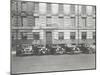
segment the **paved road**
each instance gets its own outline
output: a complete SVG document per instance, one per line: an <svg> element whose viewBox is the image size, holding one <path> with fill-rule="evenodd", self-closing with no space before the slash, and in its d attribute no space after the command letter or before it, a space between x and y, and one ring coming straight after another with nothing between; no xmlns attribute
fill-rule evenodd
<svg viewBox="0 0 100 75"><path fill-rule="evenodd" d="M38 72L53 71L68 70L84 69L88 69L95 68L95 55L93 54L80 54L76 55L53 55L37 56L31 56L17 57L14 55L13 54L12 61L12 73L21 73Z"/></svg>

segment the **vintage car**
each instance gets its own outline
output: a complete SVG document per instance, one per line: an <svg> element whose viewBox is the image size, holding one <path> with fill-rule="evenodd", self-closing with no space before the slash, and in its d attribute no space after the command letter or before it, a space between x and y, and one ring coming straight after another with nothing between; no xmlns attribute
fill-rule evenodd
<svg viewBox="0 0 100 75"><path fill-rule="evenodd" d="M82 52L78 46L74 46L76 47L72 47L70 52L68 53L71 54L78 54L82 53Z"/></svg>
<svg viewBox="0 0 100 75"><path fill-rule="evenodd" d="M57 46L55 50L55 54L64 54L65 53L65 49L60 46Z"/></svg>
<svg viewBox="0 0 100 75"><path fill-rule="evenodd" d="M65 44L61 46L65 51L66 54L69 54L72 50L73 46L69 46L66 44Z"/></svg>
<svg viewBox="0 0 100 75"><path fill-rule="evenodd" d="M88 54L92 54L95 53L95 46L93 45L91 45L87 47L88 51Z"/></svg>
<svg viewBox="0 0 100 75"><path fill-rule="evenodd" d="M50 50L44 46L38 49L38 54L40 55L44 55L49 54Z"/></svg>
<svg viewBox="0 0 100 75"><path fill-rule="evenodd" d="M33 55L34 54L34 50L32 49L32 45L24 44L22 46L23 50L22 48L22 53L20 54L25 55Z"/></svg>
<svg viewBox="0 0 100 75"><path fill-rule="evenodd" d="M82 52L82 53L89 54L95 53L95 46L87 45L82 45L79 47Z"/></svg>
<svg viewBox="0 0 100 75"><path fill-rule="evenodd" d="M80 47L79 47L82 52L83 53L88 54L88 48L84 45L80 45Z"/></svg>

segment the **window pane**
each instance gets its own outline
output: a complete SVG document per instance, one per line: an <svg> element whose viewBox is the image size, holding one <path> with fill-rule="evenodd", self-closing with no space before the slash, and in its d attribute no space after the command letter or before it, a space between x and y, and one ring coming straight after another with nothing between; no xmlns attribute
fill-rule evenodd
<svg viewBox="0 0 100 75"><path fill-rule="evenodd" d="M74 28L75 24L75 17L71 17L71 26L73 26Z"/></svg>
<svg viewBox="0 0 100 75"><path fill-rule="evenodd" d="M22 17L23 21L22 24L23 26L27 26L28 24L27 17Z"/></svg>
<svg viewBox="0 0 100 75"><path fill-rule="evenodd" d="M18 20L16 16L15 16L13 17L12 18L12 26L17 26L18 24Z"/></svg>
<svg viewBox="0 0 100 75"><path fill-rule="evenodd" d="M87 34L86 32L82 32L82 37L83 41L85 38L86 40Z"/></svg>
<svg viewBox="0 0 100 75"><path fill-rule="evenodd" d="M82 21L83 27L86 27L86 18L82 18Z"/></svg>
<svg viewBox="0 0 100 75"><path fill-rule="evenodd" d="M46 20L47 26L51 26L51 17L47 17Z"/></svg>
<svg viewBox="0 0 100 75"><path fill-rule="evenodd" d="M59 22L60 26L63 26L64 24L64 18L63 17L59 17Z"/></svg>
<svg viewBox="0 0 100 75"><path fill-rule="evenodd" d="M12 1L11 5L11 9L12 11L16 11L17 9L17 2L13 1Z"/></svg>
<svg viewBox="0 0 100 75"><path fill-rule="evenodd" d="M59 4L59 13L63 13L63 4Z"/></svg>
<svg viewBox="0 0 100 75"><path fill-rule="evenodd" d="M63 40L64 38L64 32L59 32L59 40Z"/></svg>
<svg viewBox="0 0 100 75"><path fill-rule="evenodd" d="M16 34L17 36L16 32L12 32L12 40L15 40L16 38Z"/></svg>
<svg viewBox="0 0 100 75"><path fill-rule="evenodd" d="M27 3L26 2L22 2L22 11L27 11Z"/></svg>
<svg viewBox="0 0 100 75"><path fill-rule="evenodd" d="M51 4L49 3L47 3L47 13L51 13Z"/></svg>
<svg viewBox="0 0 100 75"><path fill-rule="evenodd" d="M40 36L39 37L39 32L33 32L33 39L35 40L39 40Z"/></svg>
<svg viewBox="0 0 100 75"><path fill-rule="evenodd" d="M92 11L95 16L96 13L96 7L94 6L92 6Z"/></svg>
<svg viewBox="0 0 100 75"><path fill-rule="evenodd" d="M70 39L75 39L75 32L70 32Z"/></svg>
<svg viewBox="0 0 100 75"><path fill-rule="evenodd" d="M31 33L27 33L27 39L33 39L33 34Z"/></svg>
<svg viewBox="0 0 100 75"><path fill-rule="evenodd" d="M81 11L82 15L86 15L86 6L82 6L81 10L83 11Z"/></svg>
<svg viewBox="0 0 100 75"><path fill-rule="evenodd" d="M27 34L28 33L24 32L19 33L21 34L21 39L27 39Z"/></svg>
<svg viewBox="0 0 100 75"><path fill-rule="evenodd" d="M96 39L96 35L94 31L93 34L93 39Z"/></svg>
<svg viewBox="0 0 100 75"><path fill-rule="evenodd" d="M35 17L35 24L33 25L39 26L39 17Z"/></svg>
<svg viewBox="0 0 100 75"><path fill-rule="evenodd" d="M36 2L34 5L35 6L34 11L37 13L39 10L39 3Z"/></svg>
<svg viewBox="0 0 100 75"><path fill-rule="evenodd" d="M71 14L75 14L75 5L71 5L70 8L70 12Z"/></svg>
<svg viewBox="0 0 100 75"><path fill-rule="evenodd" d="M33 16L28 16L28 26L35 26L34 21L35 21Z"/></svg>
<svg viewBox="0 0 100 75"><path fill-rule="evenodd" d="M96 19L97 18L93 17L93 24L94 28L96 24Z"/></svg>

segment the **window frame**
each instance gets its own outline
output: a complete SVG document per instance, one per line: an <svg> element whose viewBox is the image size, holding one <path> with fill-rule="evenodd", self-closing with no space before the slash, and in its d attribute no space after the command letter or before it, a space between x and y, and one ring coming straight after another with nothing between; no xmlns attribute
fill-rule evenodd
<svg viewBox="0 0 100 75"><path fill-rule="evenodd" d="M71 24L73 19L73 22L74 20L73 24L70 25L73 27L75 27L76 24L75 17L70 17Z"/></svg>
<svg viewBox="0 0 100 75"><path fill-rule="evenodd" d="M37 13L39 12L39 2L34 2L34 12Z"/></svg>
<svg viewBox="0 0 100 75"><path fill-rule="evenodd" d="M87 32L82 32L81 37L82 40L86 40L87 38ZM84 36L84 34L85 34L85 35Z"/></svg>
<svg viewBox="0 0 100 75"><path fill-rule="evenodd" d="M51 26L52 22L52 18L53 17L50 16L46 17L46 26L49 27ZM49 18L49 22L48 20Z"/></svg>
<svg viewBox="0 0 100 75"><path fill-rule="evenodd" d="M60 40L64 40L64 32L58 32L58 39Z"/></svg>
<svg viewBox="0 0 100 75"><path fill-rule="evenodd" d="M52 9L51 10L51 6L52 8L51 3L47 3L47 13L51 13Z"/></svg>
<svg viewBox="0 0 100 75"><path fill-rule="evenodd" d="M72 4L70 6L70 11L71 15L75 14L75 6L76 5Z"/></svg>
<svg viewBox="0 0 100 75"><path fill-rule="evenodd" d="M35 24L39 22L39 16L34 16L34 18L35 22L33 23L35 23L34 26L38 26L39 25ZM37 17L38 21L36 19Z"/></svg>
<svg viewBox="0 0 100 75"><path fill-rule="evenodd" d="M87 17L82 17L82 23L84 24L86 24L82 26L84 27L87 27ZM84 22L85 22L86 23L84 23Z"/></svg>
<svg viewBox="0 0 100 75"><path fill-rule="evenodd" d="M86 15L87 14L87 10L85 5L82 5L81 8L81 13L82 15Z"/></svg>
<svg viewBox="0 0 100 75"><path fill-rule="evenodd" d="M58 18L59 22L59 25L60 23L63 27L64 25L64 17L59 16Z"/></svg>
<svg viewBox="0 0 100 75"><path fill-rule="evenodd" d="M75 40L76 38L76 32L70 32L70 38L71 40Z"/></svg>
<svg viewBox="0 0 100 75"><path fill-rule="evenodd" d="M23 25L25 24L23 19L26 18L27 20L27 24L28 24L28 20L27 16L21 16L21 23L22 27L27 26L27 25Z"/></svg>
<svg viewBox="0 0 100 75"><path fill-rule="evenodd" d="M59 6L58 7L59 9L58 10L60 14L63 14L64 12L64 5L62 4L58 4Z"/></svg>
<svg viewBox="0 0 100 75"><path fill-rule="evenodd" d="M36 40L40 40L40 32L33 32L33 39ZM39 38L36 37L37 35L38 37Z"/></svg>
<svg viewBox="0 0 100 75"><path fill-rule="evenodd" d="M96 38L96 32L93 32L92 35L93 40L97 39Z"/></svg>
<svg viewBox="0 0 100 75"><path fill-rule="evenodd" d="M26 12L27 10L27 2L23 1L22 3L21 1L21 12ZM25 7L26 5L26 9L23 10L23 7ZM23 5L23 4L24 4L25 5Z"/></svg>
<svg viewBox="0 0 100 75"><path fill-rule="evenodd" d="M27 32L20 32L21 38L23 40L27 40Z"/></svg>
<svg viewBox="0 0 100 75"><path fill-rule="evenodd" d="M92 6L92 11L94 16L96 13L96 6Z"/></svg>

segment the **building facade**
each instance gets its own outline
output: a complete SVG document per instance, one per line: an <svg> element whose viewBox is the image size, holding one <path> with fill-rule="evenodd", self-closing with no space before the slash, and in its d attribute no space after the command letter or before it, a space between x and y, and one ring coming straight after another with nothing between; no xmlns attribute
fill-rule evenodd
<svg viewBox="0 0 100 75"><path fill-rule="evenodd" d="M95 6L87 5L68 4L60 3L39 2L27 1L20 1L12 0L11 3L11 32L12 44L17 43L22 43L39 44L45 45L50 44L65 44L69 45L84 44L95 44L96 34L96 8Z"/></svg>

